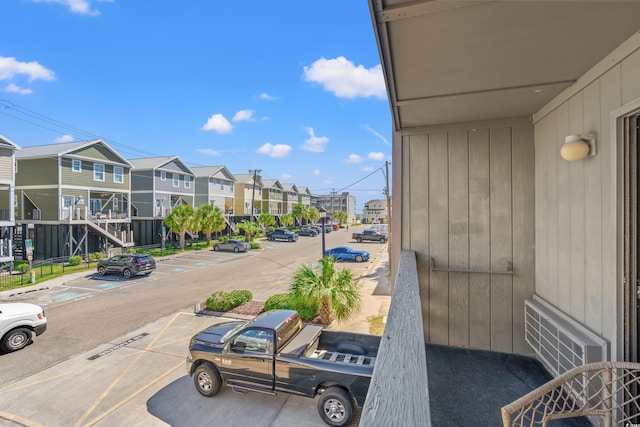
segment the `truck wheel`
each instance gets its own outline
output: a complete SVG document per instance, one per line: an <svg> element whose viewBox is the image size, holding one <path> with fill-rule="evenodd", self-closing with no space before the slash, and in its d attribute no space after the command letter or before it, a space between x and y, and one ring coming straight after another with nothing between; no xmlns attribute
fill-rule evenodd
<svg viewBox="0 0 640 427"><path fill-rule="evenodd" d="M362 238L359 237L356 239L357 243L362 243Z"/></svg>
<svg viewBox="0 0 640 427"><path fill-rule="evenodd" d="M99 268L98 266L98 273L100 276L104 276L106 273L106 268L104 266L100 266Z"/></svg>
<svg viewBox="0 0 640 427"><path fill-rule="evenodd" d="M127 279L131 278L132 274L131 270L127 268L126 267L123 271L123 276Z"/></svg>
<svg viewBox="0 0 640 427"><path fill-rule="evenodd" d="M193 375L194 383L199 393L207 397L213 397L218 393L221 387L222 383L219 373L215 367L209 363L204 363L196 368Z"/></svg>
<svg viewBox="0 0 640 427"><path fill-rule="evenodd" d="M0 343L0 347L6 352L11 352L19 350L23 348L31 341L32 335L31 330L24 328L16 328L6 334L2 339Z"/></svg>
<svg viewBox="0 0 640 427"><path fill-rule="evenodd" d="M330 387L321 394L318 403L318 409L321 419L327 424L333 426L343 426L347 425L351 422L353 415L353 403L351 398L346 391L337 387Z"/></svg>
<svg viewBox="0 0 640 427"><path fill-rule="evenodd" d="M362 256L358 255L355 257L355 261L358 262L362 262L363 260Z"/></svg>

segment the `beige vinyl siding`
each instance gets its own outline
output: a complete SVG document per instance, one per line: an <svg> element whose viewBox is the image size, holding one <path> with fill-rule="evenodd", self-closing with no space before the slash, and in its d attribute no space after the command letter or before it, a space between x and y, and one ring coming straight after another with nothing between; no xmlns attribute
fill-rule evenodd
<svg viewBox="0 0 640 427"><path fill-rule="evenodd" d="M50 185L54 185L58 184L58 160L56 156L51 158L41 159L22 159L18 160L18 170L16 174L16 186Z"/></svg>
<svg viewBox="0 0 640 427"><path fill-rule="evenodd" d="M14 178L13 173L13 150L9 150L0 148L0 182L13 182Z"/></svg>
<svg viewBox="0 0 640 427"><path fill-rule="evenodd" d="M570 316L613 343L616 350L621 348L616 342L621 331L616 323L616 315L622 284L616 267L622 263L617 259L617 244L623 240L618 227L618 216L623 204L617 193L620 171L618 164L619 148L612 138L611 117L612 111L640 98L640 36L630 40L636 48L631 49L626 45L628 56L616 55L617 63L603 62L601 74L589 73L563 97L567 99L550 103L535 117L536 181L536 293ZM559 151L566 135L596 133L597 156L570 163L560 158Z"/></svg>
<svg viewBox="0 0 640 427"><path fill-rule="evenodd" d="M403 214L402 248L416 251L423 312L425 338L432 343L519 353L530 353L524 342L524 301L534 293L534 187L533 128L526 118L505 121L434 127L423 131L413 130L402 138L403 184ZM515 274L488 274L468 271L506 271L508 262L512 262ZM460 271L431 271L430 258L435 260L436 266Z"/></svg>

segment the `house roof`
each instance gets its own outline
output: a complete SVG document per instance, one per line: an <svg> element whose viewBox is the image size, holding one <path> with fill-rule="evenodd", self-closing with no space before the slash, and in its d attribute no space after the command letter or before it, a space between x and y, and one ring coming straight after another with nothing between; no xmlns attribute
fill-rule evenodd
<svg viewBox="0 0 640 427"><path fill-rule="evenodd" d="M278 179L263 179L262 182L264 188L272 188L270 187L276 188L282 190L282 188L283 188Z"/></svg>
<svg viewBox="0 0 640 427"><path fill-rule="evenodd" d="M15 150L19 150L22 148L10 140L2 135L0 135L0 147L1 147L11 148Z"/></svg>
<svg viewBox="0 0 640 427"><path fill-rule="evenodd" d="M640 29L640 2L621 0L588 0L558 1L552 0L508 1L396 0L368 0L385 77L395 130L442 124L519 117L529 117L576 82L579 78Z"/></svg>
<svg viewBox="0 0 640 427"><path fill-rule="evenodd" d="M178 156L163 156L159 157L154 157L131 159L129 161L135 169L144 170L151 170L162 169L168 164L172 162L178 162L184 169L190 173L195 176L195 174L192 169L187 166Z"/></svg>
<svg viewBox="0 0 640 427"><path fill-rule="evenodd" d="M301 194L305 194L311 196L312 194L308 188L309 187L303 186L299 187L297 187L298 189L298 193Z"/></svg>
<svg viewBox="0 0 640 427"><path fill-rule="evenodd" d="M230 181L236 181L236 177L224 166L220 165L218 166L214 166L194 167L190 169L195 173L196 177L213 177L215 176L220 179L224 178Z"/></svg>
<svg viewBox="0 0 640 427"><path fill-rule="evenodd" d="M283 183L282 186L284 191L298 193L298 189L296 185L292 183Z"/></svg>
<svg viewBox="0 0 640 427"><path fill-rule="evenodd" d="M236 174L235 176L238 183L249 184L253 184L254 174ZM256 185L259 186L263 186L262 182L263 182L260 176L261 175L255 175L256 179Z"/></svg>
<svg viewBox="0 0 640 427"><path fill-rule="evenodd" d="M59 156L69 155L76 151L92 145L98 144L102 145L112 152L119 159L121 163L127 166L132 167L131 163L101 139L97 139L93 140L79 141L73 142L49 144L25 147L20 151L16 153L16 158L20 159L31 158L39 158Z"/></svg>

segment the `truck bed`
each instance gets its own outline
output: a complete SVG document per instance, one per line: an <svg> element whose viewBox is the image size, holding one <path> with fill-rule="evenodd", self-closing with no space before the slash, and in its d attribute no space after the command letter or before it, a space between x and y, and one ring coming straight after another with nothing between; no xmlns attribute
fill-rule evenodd
<svg viewBox="0 0 640 427"><path fill-rule="evenodd" d="M285 357L317 359L337 363L353 364L363 366L374 366L380 341L380 337L355 333L324 330L322 326L316 325L307 325L280 351L280 355Z"/></svg>

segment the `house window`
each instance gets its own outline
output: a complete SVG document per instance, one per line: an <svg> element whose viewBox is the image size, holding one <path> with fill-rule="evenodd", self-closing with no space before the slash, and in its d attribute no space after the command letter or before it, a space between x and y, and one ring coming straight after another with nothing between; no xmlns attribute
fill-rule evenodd
<svg viewBox="0 0 640 427"><path fill-rule="evenodd" d="M81 160L75 159L73 160L72 161L72 171L75 172L81 172Z"/></svg>
<svg viewBox="0 0 640 427"><path fill-rule="evenodd" d="M179 175L174 173L173 176L173 187L179 187Z"/></svg>
<svg viewBox="0 0 640 427"><path fill-rule="evenodd" d="M220 190L224 191L224 181L220 181Z"/></svg>
<svg viewBox="0 0 640 427"><path fill-rule="evenodd" d="M191 177L185 175L184 178L184 187L188 189L191 188Z"/></svg>
<svg viewBox="0 0 640 427"><path fill-rule="evenodd" d="M93 170L94 178L93 176L94 181L99 181L104 182L105 180L105 165L96 163L94 166Z"/></svg>
<svg viewBox="0 0 640 427"><path fill-rule="evenodd" d="M73 206L74 204L74 196L63 196L63 207L67 209Z"/></svg>
<svg viewBox="0 0 640 427"><path fill-rule="evenodd" d="M166 181L166 172L164 171L160 171L160 177L161 181Z"/></svg>
<svg viewBox="0 0 640 427"><path fill-rule="evenodd" d="M114 175L113 177L114 183L123 183L123 168L121 167L114 167Z"/></svg>

